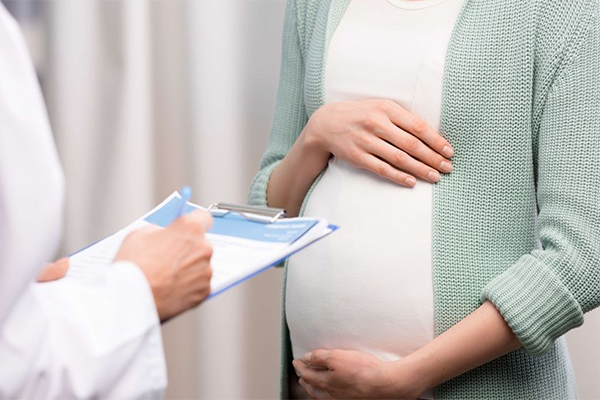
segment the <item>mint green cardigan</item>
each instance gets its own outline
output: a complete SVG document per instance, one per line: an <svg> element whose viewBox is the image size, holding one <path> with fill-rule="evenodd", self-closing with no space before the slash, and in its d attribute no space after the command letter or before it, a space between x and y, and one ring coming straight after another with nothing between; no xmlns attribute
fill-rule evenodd
<svg viewBox="0 0 600 400"><path fill-rule="evenodd" d="M455 147L454 170L433 187L433 270L436 335L446 331L489 299L496 305L524 347L445 383L435 389L437 399L576 399L574 378L563 335L584 322L584 314L600 305L600 8L597 0L466 0L451 37L445 67L440 131ZM286 9L281 76L270 142L249 193L249 203L266 206L266 188L271 173L285 156L314 111L324 104L324 68L328 44L350 0L290 0ZM290 357L289 335L283 315L282 398L288 397L287 380Z"/></svg>

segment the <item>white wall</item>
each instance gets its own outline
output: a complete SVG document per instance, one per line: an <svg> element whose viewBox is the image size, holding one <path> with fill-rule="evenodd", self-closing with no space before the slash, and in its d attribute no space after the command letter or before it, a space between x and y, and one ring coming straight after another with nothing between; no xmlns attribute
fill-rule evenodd
<svg viewBox="0 0 600 400"><path fill-rule="evenodd" d="M575 374L578 385L579 397L583 400L596 400L600 399L600 310L597 309L586 315L584 326L572 331L567 334L567 340L575 371Z"/></svg>

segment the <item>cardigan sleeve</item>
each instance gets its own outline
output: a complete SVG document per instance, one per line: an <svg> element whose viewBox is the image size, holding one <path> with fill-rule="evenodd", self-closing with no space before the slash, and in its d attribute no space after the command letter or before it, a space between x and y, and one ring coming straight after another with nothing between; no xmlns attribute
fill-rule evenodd
<svg viewBox="0 0 600 400"><path fill-rule="evenodd" d="M526 254L502 274L490 282L483 290L482 299L488 299L496 306L529 354L542 355L549 350L554 340L570 330L583 324L583 314L600 306L600 23L597 13L570 53L547 95L540 121L537 146L537 178L538 228L542 249Z"/></svg>
<svg viewBox="0 0 600 400"><path fill-rule="evenodd" d="M261 206L267 206L267 188L269 179L273 171L287 154L308 121L303 94L304 66L298 27L296 4L296 0L289 0L286 6L282 48L281 70L274 116L271 129L269 144L260 164L259 170L252 183L248 198L250 204Z"/></svg>

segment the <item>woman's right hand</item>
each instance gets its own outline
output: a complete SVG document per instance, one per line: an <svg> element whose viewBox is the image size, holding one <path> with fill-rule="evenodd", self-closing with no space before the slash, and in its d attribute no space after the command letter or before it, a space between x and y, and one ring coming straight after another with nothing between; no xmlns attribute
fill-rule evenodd
<svg viewBox="0 0 600 400"><path fill-rule="evenodd" d="M348 101L326 104L316 111L311 117L303 133L307 143L327 154L331 154L357 168L367 170L401 185L412 187L417 183L415 177L434 183L440 180L440 172L447 173L452 172L452 165L449 159L454 153L452 145L424 121L403 108L394 101L379 99L357 101Z"/></svg>
<svg viewBox="0 0 600 400"><path fill-rule="evenodd" d="M267 194L267 204L272 207L285 208L289 217L298 215L304 198L318 175L323 171L332 155L355 167L367 170L403 186L412 187L416 184L416 177L432 182L437 182L440 178L440 172L447 173L453 171L449 159L454 153L452 146L423 120L412 114L392 100L373 100L349 101L326 104L313 113L302 132L280 164L275 168L268 181Z"/></svg>

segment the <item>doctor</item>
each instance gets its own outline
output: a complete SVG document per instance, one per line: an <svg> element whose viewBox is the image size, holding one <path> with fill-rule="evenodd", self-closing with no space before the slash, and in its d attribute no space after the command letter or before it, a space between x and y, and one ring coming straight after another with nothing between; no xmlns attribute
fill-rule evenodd
<svg viewBox="0 0 600 400"><path fill-rule="evenodd" d="M18 27L0 3L0 399L65 398L159 398L166 386L166 372L159 324L199 304L209 294L211 248L204 239L204 232L212 223L209 215L201 213L191 214L178 220L166 229L151 229L135 232L126 239L113 264L102 271L101 279L87 284L68 278L46 283L35 283L36 279L45 262L55 254L61 230L63 191L63 178L34 70ZM61 261L45 269L42 280L58 278L67 270L68 262Z"/></svg>

